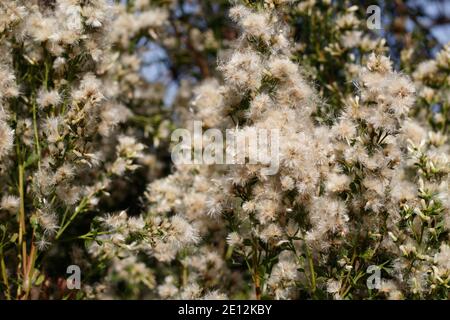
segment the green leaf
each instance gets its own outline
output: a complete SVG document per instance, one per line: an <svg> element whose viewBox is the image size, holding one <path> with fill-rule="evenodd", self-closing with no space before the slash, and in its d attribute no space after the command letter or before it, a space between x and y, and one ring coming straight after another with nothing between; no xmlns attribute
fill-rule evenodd
<svg viewBox="0 0 450 320"><path fill-rule="evenodd" d="M37 279L35 283L36 286L38 286L43 283L44 279L45 281L45 277L42 273Z"/></svg>
<svg viewBox="0 0 450 320"><path fill-rule="evenodd" d="M26 168L32 165L36 162L38 161L39 157L39 155L35 153L32 153L25 162L24 164L24 168Z"/></svg>
<svg viewBox="0 0 450 320"><path fill-rule="evenodd" d="M18 237L18 235L19 234L15 233L11 236L10 241L10 242L15 243Z"/></svg>

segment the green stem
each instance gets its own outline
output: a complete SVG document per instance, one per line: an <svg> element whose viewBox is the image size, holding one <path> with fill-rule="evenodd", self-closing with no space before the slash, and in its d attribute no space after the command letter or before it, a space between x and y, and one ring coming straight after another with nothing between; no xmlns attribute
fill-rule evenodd
<svg viewBox="0 0 450 320"><path fill-rule="evenodd" d="M315 296L316 286L316 276L314 268L314 264L313 262L311 253L307 244L305 242L305 248L308 261L309 270L311 274L311 280L310 278L311 286L311 296L313 297Z"/></svg>
<svg viewBox="0 0 450 320"><path fill-rule="evenodd" d="M68 206L64 212L63 217L61 222L61 226L62 224L63 226L66 221L67 216L69 209L69 208Z"/></svg>
<svg viewBox="0 0 450 320"><path fill-rule="evenodd" d="M8 278L7 274L6 267L4 259L3 250L4 249L0 248L0 258L1 256L0 262L1 272L5 289L5 296L7 300L11 300L11 296L10 291Z"/></svg>
<svg viewBox="0 0 450 320"><path fill-rule="evenodd" d="M23 299L27 299L30 293L30 291L32 287L32 282L34 271L36 259L36 248L32 240L30 256L29 257L26 269L26 273L24 277L25 278L27 282L26 283L25 293Z"/></svg>
<svg viewBox="0 0 450 320"><path fill-rule="evenodd" d="M339 295L343 298L347 295L350 290L351 286L353 286L349 282L352 270L351 268L350 270L348 270L346 277L343 283L342 284L342 288L346 288L340 291L342 291L343 292ZM353 252L352 258L350 264L353 267L355 260L357 256L356 253L356 248ZM347 289L346 287L347 283L349 283Z"/></svg>
<svg viewBox="0 0 450 320"><path fill-rule="evenodd" d="M252 267L252 276L255 287L255 294L256 300L261 300L261 284L259 272L259 265L258 244L258 240L254 238L253 244L253 248Z"/></svg>
<svg viewBox="0 0 450 320"><path fill-rule="evenodd" d="M50 70L49 65L46 60L45 65L45 70L43 82L44 87L47 91L48 87L49 70L49 68Z"/></svg>
<svg viewBox="0 0 450 320"><path fill-rule="evenodd" d="M19 194L20 198L19 213L19 246L21 246L23 242L23 237L25 233L25 218L24 197L24 167L22 163L20 163L18 167L19 177L18 176L19 182Z"/></svg>
<svg viewBox="0 0 450 320"><path fill-rule="evenodd" d="M188 269L186 265L184 264L183 263L182 270L182 286L184 289L187 285L188 279Z"/></svg>
<svg viewBox="0 0 450 320"><path fill-rule="evenodd" d="M39 137L37 123L37 116L36 103L34 100L33 105L33 110L32 108L33 116L33 121L34 135L36 148L36 152L38 157L38 167L39 171L40 169L41 149L40 148Z"/></svg>
<svg viewBox="0 0 450 320"><path fill-rule="evenodd" d="M96 239L95 236L100 235L104 235L113 233L110 231L105 231L103 232L89 232L83 235L67 238L66 238L60 241L65 242L69 242L75 240L92 240ZM97 239L98 241L100 240L98 239Z"/></svg>
<svg viewBox="0 0 450 320"><path fill-rule="evenodd" d="M84 197L86 198L83 198L79 205L76 209L75 211L69 219L59 230L55 237L56 240L60 238L60 237L66 229L77 216L80 213L84 210L88 202L88 198Z"/></svg>
<svg viewBox="0 0 450 320"><path fill-rule="evenodd" d="M25 208L24 201L25 203L24 188L24 166L20 146L18 138L16 148L18 164L18 186L20 198L19 211L19 232L18 243L19 273L21 268L23 273L25 276L26 262L27 254L26 241L24 241L24 236L26 232L25 219ZM21 292L21 284L18 287L17 295L20 296Z"/></svg>

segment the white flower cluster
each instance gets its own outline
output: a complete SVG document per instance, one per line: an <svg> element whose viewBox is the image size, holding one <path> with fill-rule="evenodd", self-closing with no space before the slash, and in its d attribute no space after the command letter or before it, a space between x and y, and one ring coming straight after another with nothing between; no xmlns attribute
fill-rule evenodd
<svg viewBox="0 0 450 320"><path fill-rule="evenodd" d="M13 241L19 248L23 268L17 280L23 282L19 287L19 296L30 297L31 279L37 278L32 266L36 261L36 251L44 252L69 229L75 220L98 203L100 194L108 187L112 175L121 175L127 170L135 170L133 160L141 156L143 146L133 138L115 137L117 125L128 117L128 112L116 99L116 93L106 88L107 82L101 78L107 72L112 53L106 34L111 22L110 6L104 0L75 1L68 0L52 1L2 1L0 5L1 32L0 53L0 127L1 209L18 218L18 237ZM116 152L110 146L119 141ZM16 228L15 224L7 224L8 228Z"/></svg>
<svg viewBox="0 0 450 320"><path fill-rule="evenodd" d="M382 55L367 55L365 65L356 69L355 96L346 99L344 109L332 127L314 124L313 115L321 101L305 80L299 67L290 60L290 45L276 10L257 11L238 5L229 14L243 30L241 36L219 66L225 84L209 79L197 88L193 104L196 119L201 119L206 127L226 128L237 126L242 130L249 128L277 128L281 130L280 171L272 177L261 173L261 165L211 166L207 168L179 168L172 176L150 184L148 195L156 213L174 212L189 215L192 224L197 225L209 216L222 220L228 227L227 254L245 261L254 286L256 299L266 295L281 299L294 298L303 287L313 296L328 292L336 298L348 298L354 285L349 281L373 264L396 261L379 294L392 298L432 294L447 287L448 269L441 264L424 264L417 258L406 260L428 275L438 273L438 278L422 277L429 284L428 291L415 291L415 267L411 270L399 268L403 249L408 248L401 244L405 240L411 248L430 247L410 237L416 234L408 222L411 218L417 222L418 208L414 211L413 207L421 203L434 218L422 214L422 238L431 229L437 237L432 245L437 258L446 250L439 246L448 234L448 225L438 232L434 227L448 221L449 210L445 205L448 185L448 145L440 138L440 154L433 147L433 160L424 164L441 182L431 190L440 190L437 199L423 201L421 192L435 192L416 185L420 171L415 175L408 174L416 163L409 159L408 145L413 137L426 130L407 117L415 102L415 86L408 77L394 71L390 60ZM211 226L201 224L202 238L210 237ZM326 275L317 273L331 265L334 269ZM402 217L406 209L415 213L408 218ZM424 161L421 153L414 160ZM198 189L198 181L205 185Z"/></svg>
<svg viewBox="0 0 450 320"><path fill-rule="evenodd" d="M364 30L357 7L332 1L284 0L233 1L227 21L223 15L224 3L164 1L48 0L0 1L0 298L15 299L66 297L68 291L51 275L49 263L72 260L87 271L79 296L91 299L137 298L164 299L306 299L447 299L450 285L449 119L450 45L445 46L434 58L409 67L413 53L401 52L403 72L396 71L386 53L386 41ZM170 131L179 126L195 133L194 122L223 133L233 129L243 135L260 130L279 133L277 146L270 137L232 149L223 145L225 155L250 161L262 149L278 152L264 155L279 158L276 172L267 172L270 161L180 165L170 163ZM381 269L380 288L367 288L371 268Z"/></svg>

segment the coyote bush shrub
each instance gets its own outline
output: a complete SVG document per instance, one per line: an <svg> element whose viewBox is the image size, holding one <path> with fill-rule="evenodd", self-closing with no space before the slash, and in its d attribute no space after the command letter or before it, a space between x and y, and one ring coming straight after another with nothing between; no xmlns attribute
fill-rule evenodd
<svg viewBox="0 0 450 320"><path fill-rule="evenodd" d="M418 24L413 32L399 32L403 14L386 4L385 33L367 29L364 4L360 1L308 1L304 0L210 1L4 0L0 7L0 299L449 299L450 280L449 124L450 112L450 46L434 43L430 32ZM207 139L195 135L194 121L201 122L201 130L215 129L222 133L232 129L244 135L255 130L278 130L278 171L268 173L266 163L191 164L173 163L171 132L180 127L205 144ZM250 159L261 148L275 147L273 138L223 151L231 159ZM78 265L82 273L81 289L71 290L66 271L69 265ZM373 281L373 270L381 276Z"/></svg>

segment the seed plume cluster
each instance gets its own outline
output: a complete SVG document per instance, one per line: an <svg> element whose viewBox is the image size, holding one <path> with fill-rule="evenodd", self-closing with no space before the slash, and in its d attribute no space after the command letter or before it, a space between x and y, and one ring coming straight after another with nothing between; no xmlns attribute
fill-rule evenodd
<svg viewBox="0 0 450 320"><path fill-rule="evenodd" d="M330 1L286 0L188 2L143 0L127 1L87 0L6 0L0 2L0 299L450 299L450 197L449 190L450 44L441 46L435 55L418 56L413 36L395 58L384 38L368 29L358 6ZM170 132L183 127L205 146L209 138L195 134L194 121L205 130L235 131L245 137L256 130L277 133L278 143L270 137L223 151L233 163L181 164L170 161L175 146ZM80 289L70 290L66 270L69 265L78 265L83 275ZM257 163L246 161L262 150L273 150ZM277 157L277 171L267 170L272 157ZM371 269L379 271L380 278L373 281Z"/></svg>

